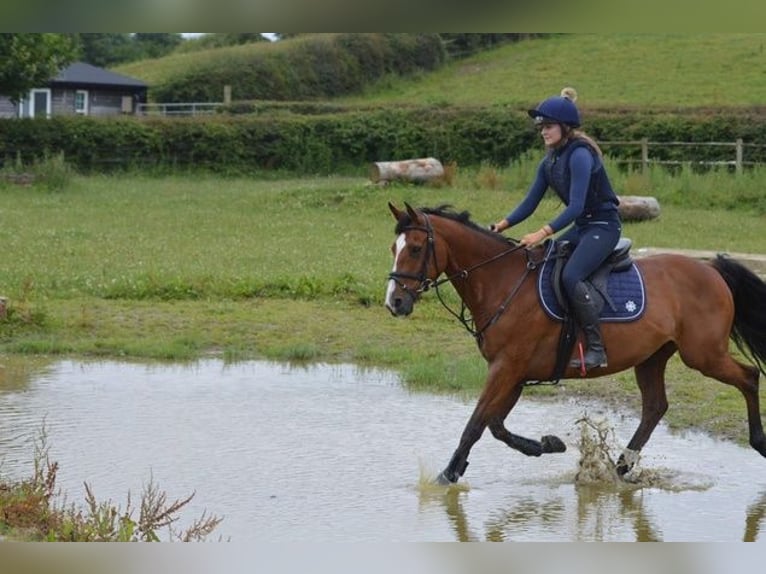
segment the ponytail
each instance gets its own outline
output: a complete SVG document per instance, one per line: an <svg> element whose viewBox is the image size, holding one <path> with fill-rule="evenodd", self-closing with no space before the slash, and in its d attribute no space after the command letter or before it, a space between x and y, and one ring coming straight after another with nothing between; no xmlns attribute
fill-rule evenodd
<svg viewBox="0 0 766 574"><path fill-rule="evenodd" d="M603 153L600 147L593 138L581 130L577 129L571 131L568 137L571 139L578 139L583 141L597 153L599 157L603 157Z"/></svg>

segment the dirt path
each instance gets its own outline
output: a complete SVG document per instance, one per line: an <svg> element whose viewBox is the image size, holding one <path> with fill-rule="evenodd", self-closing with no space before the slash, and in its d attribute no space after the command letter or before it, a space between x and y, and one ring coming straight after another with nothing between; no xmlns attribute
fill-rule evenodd
<svg viewBox="0 0 766 574"><path fill-rule="evenodd" d="M766 276L766 255L762 254L755 254L701 250L658 248L650 248L640 248L632 250L631 253L637 258L664 253L673 253L680 254L704 260L710 260L715 258L718 253L724 253L741 262L758 274L762 276Z"/></svg>

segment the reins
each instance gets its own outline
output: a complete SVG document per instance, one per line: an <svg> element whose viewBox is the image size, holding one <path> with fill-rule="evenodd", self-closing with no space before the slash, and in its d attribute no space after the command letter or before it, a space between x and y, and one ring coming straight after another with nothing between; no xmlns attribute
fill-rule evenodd
<svg viewBox="0 0 766 574"><path fill-rule="evenodd" d="M395 272L389 273L388 279L395 281L398 286L414 300L421 294L433 288L439 301L446 310L461 323L464 328L476 339L479 344L485 331L497 322L513 299L518 293L529 274L541 263L545 263L545 257L540 261L533 261L530 257L530 251L526 250L527 263L525 270L493 315L481 328L477 330L474 318L466 315L467 307L461 297L461 312L454 311L444 299L439 288L443 284L458 279L467 280L470 274L477 269L503 258L525 247L519 244L503 251L489 258L443 278L434 280L429 279L426 275L428 264L432 257L436 264L433 229L427 214L422 214L426 222L426 226L409 226L403 230L417 230L424 231L427 235L427 250L418 274ZM415 289L411 289L403 283L399 279L410 279L418 281L420 285Z"/></svg>
<svg viewBox="0 0 766 574"><path fill-rule="evenodd" d="M527 262L524 273L519 277L511 290L492 316L480 329L476 328L475 318L466 316L467 306L461 297L461 308L460 313L455 312L443 299L437 285L458 278L467 279L470 272L487 264L491 263L524 247L520 244L489 259L436 282L435 291L440 302L444 308L460 322L463 326L480 344L484 333L487 329L496 323L508 307L510 303L518 293L531 271L537 268L538 262L529 259L529 250L525 251Z"/></svg>

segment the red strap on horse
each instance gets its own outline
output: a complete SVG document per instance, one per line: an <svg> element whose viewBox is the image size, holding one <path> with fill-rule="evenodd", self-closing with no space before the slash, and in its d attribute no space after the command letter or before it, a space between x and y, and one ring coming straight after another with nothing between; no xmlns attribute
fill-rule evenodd
<svg viewBox="0 0 766 574"><path fill-rule="evenodd" d="M585 377L587 373L584 357L584 350L583 346L582 341L578 341L578 348L580 363L580 372L582 377Z"/></svg>

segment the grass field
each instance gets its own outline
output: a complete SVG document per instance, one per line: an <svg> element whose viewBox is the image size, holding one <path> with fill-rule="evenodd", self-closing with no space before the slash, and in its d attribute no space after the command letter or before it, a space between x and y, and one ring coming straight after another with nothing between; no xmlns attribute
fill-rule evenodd
<svg viewBox="0 0 766 574"><path fill-rule="evenodd" d="M417 79L391 79L372 87L361 97L351 97L344 100L350 103L403 103L530 106L570 85L578 89L578 103L586 112L589 107L637 107L762 106L766 83L762 68L766 34L569 34L520 42L482 53L464 60L456 60L440 70Z"/></svg>
<svg viewBox="0 0 766 574"><path fill-rule="evenodd" d="M355 105L439 104L528 107L568 85L576 87L580 95L579 104L587 114L588 107L662 107L666 108L701 107L761 106L766 88L766 76L761 72L766 34L697 33L651 34L606 33L602 34L564 34L507 45L463 59L454 60L438 71L411 78L389 77L369 87L364 94L350 96L337 101ZM260 43L188 53L180 53L157 59L139 61L117 67L115 71L137 78L155 86L203 61L225 60L252 52L263 56L289 49L291 42L302 42L299 38L272 43Z"/></svg>
<svg viewBox="0 0 766 574"><path fill-rule="evenodd" d="M9 298L9 316L0 323L0 351L8 357L21 354L129 357L141 359L192 360L213 354L232 360L263 358L290 361L352 362L396 369L415 390L477 393L486 371L472 339L432 297L425 297L409 320L393 320L382 306L394 224L386 204L408 202L416 206L446 204L471 211L475 222L488 223L507 213L521 197L533 163L531 159L501 171L483 169L459 172L452 186L439 188L398 185L380 188L363 179L333 178L270 181L206 178L76 178L61 192L7 185L0 189L3 223L0 234L7 253L0 271L0 294ZM704 207L728 201L734 188L750 194L763 178L758 172L740 180L729 174L668 176L658 172L643 176L615 173L616 187L646 192L653 186L663 208L658 220L625 224L624 235L632 238L636 247L665 247L765 253L764 214L745 205L733 209ZM744 408L733 391L717 383L707 382L675 363L669 385L671 395L685 397L667 416L672 425L703 427L741 440L744 436ZM614 378L532 391L540 396L583 393L634 404L638 396L630 373ZM550 199L518 234L538 227L561 208Z"/></svg>

